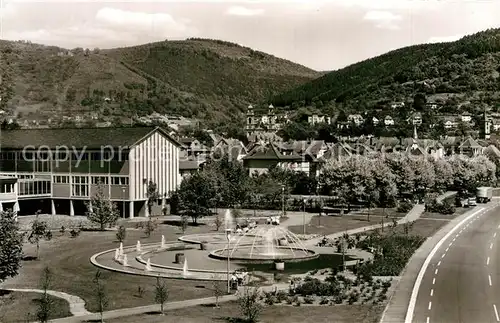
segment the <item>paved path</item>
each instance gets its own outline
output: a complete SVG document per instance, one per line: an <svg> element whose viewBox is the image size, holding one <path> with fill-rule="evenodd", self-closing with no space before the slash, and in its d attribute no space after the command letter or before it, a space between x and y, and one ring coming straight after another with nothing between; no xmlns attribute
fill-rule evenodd
<svg viewBox="0 0 500 323"><path fill-rule="evenodd" d="M85 301L79 297L62 292L58 291L48 290L47 293L52 296L66 300L69 304L71 314L75 316L84 316L92 313L85 309ZM5 288L1 289L18 292L30 292L43 294L45 291L38 289L23 289Z"/></svg>

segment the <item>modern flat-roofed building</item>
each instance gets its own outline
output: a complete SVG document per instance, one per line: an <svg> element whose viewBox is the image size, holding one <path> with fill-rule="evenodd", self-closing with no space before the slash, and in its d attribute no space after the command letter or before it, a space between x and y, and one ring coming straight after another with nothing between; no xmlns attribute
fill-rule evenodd
<svg viewBox="0 0 500 323"><path fill-rule="evenodd" d="M41 129L4 130L0 132L0 202L5 208L13 208L19 215L33 214L40 209L43 213L62 214L84 214L87 210L86 204L96 192L98 185L103 185L105 196L116 202L122 217L148 216L147 199L147 183L151 181L157 184L158 193L163 196L175 190L180 182L179 167L179 143L160 127L124 127L120 128Z"/></svg>

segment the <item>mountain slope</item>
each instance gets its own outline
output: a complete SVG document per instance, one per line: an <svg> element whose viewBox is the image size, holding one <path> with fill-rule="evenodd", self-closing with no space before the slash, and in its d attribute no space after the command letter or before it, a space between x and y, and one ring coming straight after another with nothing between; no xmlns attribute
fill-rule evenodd
<svg viewBox="0 0 500 323"><path fill-rule="evenodd" d="M360 62L330 73L303 85L274 97L272 101L276 106L300 106L318 102L326 103L332 100L352 109L370 108L382 101L404 101L410 99L419 92L425 93L430 99L440 98L443 102L461 100L474 100L480 97L493 105L500 103L499 97L500 83L499 75L500 69L500 29L492 29L465 37L455 42L447 43L417 45L396 50L377 57Z"/></svg>
<svg viewBox="0 0 500 323"><path fill-rule="evenodd" d="M70 52L64 49L22 42L0 41L0 70L3 76L0 85L0 107L26 112L49 113L61 112L69 114L75 111L95 111L118 116L158 112L208 119L212 121L231 119L242 112L248 104L261 101L318 77L319 73L303 66L234 44L215 40L192 39L183 41L168 41L131 47L86 52L82 49L75 49ZM108 104L103 102L105 98L113 100Z"/></svg>

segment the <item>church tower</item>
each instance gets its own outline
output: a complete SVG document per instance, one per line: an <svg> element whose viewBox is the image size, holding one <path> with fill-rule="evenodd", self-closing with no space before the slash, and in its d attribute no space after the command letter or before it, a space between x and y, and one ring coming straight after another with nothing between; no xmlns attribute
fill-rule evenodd
<svg viewBox="0 0 500 323"><path fill-rule="evenodd" d="M248 133L250 133L254 130L255 124L255 116L254 112L253 107L252 105L249 105L247 109L246 118L246 129Z"/></svg>
<svg viewBox="0 0 500 323"><path fill-rule="evenodd" d="M482 126L481 130L480 128L481 132L482 138L486 140L489 140L491 136L491 122L488 117L487 112L485 107L483 114Z"/></svg>

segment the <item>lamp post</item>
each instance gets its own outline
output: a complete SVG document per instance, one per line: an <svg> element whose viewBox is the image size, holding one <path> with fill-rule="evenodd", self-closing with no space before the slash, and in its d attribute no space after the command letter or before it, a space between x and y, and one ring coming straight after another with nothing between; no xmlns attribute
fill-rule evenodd
<svg viewBox="0 0 500 323"><path fill-rule="evenodd" d="M283 185L281 186L282 190L282 215L284 218L285 214L285 185Z"/></svg>
<svg viewBox="0 0 500 323"><path fill-rule="evenodd" d="M303 201L303 233L305 236L306 232L306 222L305 218L306 206L306 198L304 198Z"/></svg>
<svg viewBox="0 0 500 323"><path fill-rule="evenodd" d="M125 201L126 197L125 195L126 187L124 186L122 186L122 191L123 195L122 193L123 203L123 218L126 218L125 210L126 206L126 202Z"/></svg>
<svg viewBox="0 0 500 323"><path fill-rule="evenodd" d="M230 284L230 256L229 247L231 235L231 229L226 229L226 237L228 242L226 250L227 252L227 294L229 294L231 293Z"/></svg>

